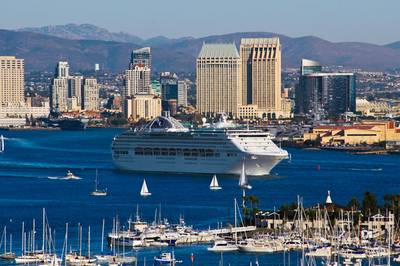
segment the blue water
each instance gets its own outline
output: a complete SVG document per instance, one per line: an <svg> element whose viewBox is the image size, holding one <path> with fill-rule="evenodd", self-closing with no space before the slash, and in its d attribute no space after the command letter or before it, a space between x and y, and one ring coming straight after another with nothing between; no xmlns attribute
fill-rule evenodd
<svg viewBox="0 0 400 266"><path fill-rule="evenodd" d="M56 231L57 247L61 249L65 231L65 222L69 223L69 243L76 249L77 223L83 224L85 235L89 225L91 226L92 254L100 251L101 227L102 219L106 218L106 232L111 231L113 217L118 215L122 223L137 211L135 206L139 203L141 216L147 220L153 220L155 209L161 205L162 216L167 217L171 223L177 223L180 215L184 216L187 223L199 228L216 227L218 222L233 222L233 199L241 197L237 177L220 177L219 181L223 189L216 192L208 189L211 177L201 176L177 175L135 174L116 171L111 161L110 147L112 138L122 130L116 129L89 129L81 132L53 131L17 131L1 132L6 138L6 151L0 155L0 227L7 225L8 232L13 233L13 248L18 254L21 244L21 225L24 220L27 228L31 228L34 217L38 226L37 242L41 242L41 210L45 206L50 225ZM400 186L400 156L392 155L352 155L344 152L289 149L293 160L283 162L273 169L273 176L269 178L256 178L249 180L253 188L251 193L260 197L260 208L272 208L296 201L297 195L302 196L306 207L325 200L327 190L331 191L333 201L339 204L345 204L353 196L361 198L365 191L374 192L379 198L388 193L398 193ZM195 265L218 265L220 258L219 254L208 253L204 246L181 247L175 248L175 255L184 261L183 265L191 265L189 257L192 252L195 256ZM224 265L247 265L256 259L255 255L233 253L224 255ZM95 169L98 169L101 186L108 188L109 196L96 198L89 196L94 187ZM284 265L283 254L257 256L261 265ZM142 262L146 256L148 265L153 256L160 252L156 249L143 249L136 252ZM64 176L68 168L84 179L75 181L48 179ZM140 198L139 191L144 177L153 196L146 198ZM291 253L291 263L296 266L298 253ZM284 263L288 264L288 256Z"/></svg>

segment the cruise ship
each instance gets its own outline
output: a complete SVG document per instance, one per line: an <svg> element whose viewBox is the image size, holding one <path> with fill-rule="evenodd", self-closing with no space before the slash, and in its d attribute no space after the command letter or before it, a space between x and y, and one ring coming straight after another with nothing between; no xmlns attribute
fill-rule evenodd
<svg viewBox="0 0 400 266"><path fill-rule="evenodd" d="M288 152L278 147L272 140L268 132L246 128L240 128L225 119L206 128L192 129L185 128L179 121L167 115L157 117L139 129L129 130L114 138L112 145L112 155L116 167L121 170L141 172L185 173L196 174L229 174L240 175L244 163L247 175L256 176L268 175L273 167L282 160L288 158Z"/></svg>

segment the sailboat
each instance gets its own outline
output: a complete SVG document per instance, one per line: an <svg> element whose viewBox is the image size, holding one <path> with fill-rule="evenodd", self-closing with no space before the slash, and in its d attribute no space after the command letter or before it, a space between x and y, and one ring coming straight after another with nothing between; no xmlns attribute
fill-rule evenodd
<svg viewBox="0 0 400 266"><path fill-rule="evenodd" d="M242 168L240 177L239 182L239 186L243 189L251 189L252 187L253 186L249 185L248 180L246 174L244 162L242 164Z"/></svg>
<svg viewBox="0 0 400 266"><path fill-rule="evenodd" d="M142 187L140 193L141 196L144 197L151 196L151 194L148 189L145 178L143 181Z"/></svg>
<svg viewBox="0 0 400 266"><path fill-rule="evenodd" d="M0 137L0 153L3 153L5 149L4 141L4 137L2 134Z"/></svg>
<svg viewBox="0 0 400 266"><path fill-rule="evenodd" d="M95 186L95 190L91 192L91 195L94 196L107 196L107 189L98 189L98 171L96 168L96 173Z"/></svg>
<svg viewBox="0 0 400 266"><path fill-rule="evenodd" d="M210 184L210 190L219 190L223 188L221 186L220 188L216 175L214 175Z"/></svg>
<svg viewBox="0 0 400 266"><path fill-rule="evenodd" d="M0 253L0 259L5 260L12 260L16 258L16 254L12 252L12 234L10 234L9 249L9 251L7 251L7 233L6 226L4 226L3 236L1 241L4 249L4 251L1 255Z"/></svg>

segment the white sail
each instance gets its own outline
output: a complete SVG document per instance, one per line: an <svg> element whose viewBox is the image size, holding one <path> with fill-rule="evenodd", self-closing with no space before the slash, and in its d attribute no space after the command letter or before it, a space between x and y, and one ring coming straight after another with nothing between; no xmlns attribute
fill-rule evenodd
<svg viewBox="0 0 400 266"><path fill-rule="evenodd" d="M240 177L239 182L239 186L244 189L249 189L253 188L248 184L248 182L246 174L244 162L242 164L242 168Z"/></svg>
<svg viewBox="0 0 400 266"><path fill-rule="evenodd" d="M151 194L148 189L147 184L145 178L143 181L142 187L140 193L140 195L144 197L146 196L150 196Z"/></svg>
<svg viewBox="0 0 400 266"><path fill-rule="evenodd" d="M222 189L219 185L216 175L214 175L210 184L210 189L213 190L217 190Z"/></svg>
<svg viewBox="0 0 400 266"><path fill-rule="evenodd" d="M0 152L4 152L5 147L4 144L4 137L2 134L0 137Z"/></svg>

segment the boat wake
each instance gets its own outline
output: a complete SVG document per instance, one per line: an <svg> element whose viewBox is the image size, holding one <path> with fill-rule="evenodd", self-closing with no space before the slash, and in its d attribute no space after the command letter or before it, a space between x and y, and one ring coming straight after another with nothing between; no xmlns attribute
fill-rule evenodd
<svg viewBox="0 0 400 266"><path fill-rule="evenodd" d="M369 171L374 172L381 171L384 169L380 168L349 168L350 171Z"/></svg>
<svg viewBox="0 0 400 266"><path fill-rule="evenodd" d="M51 180L81 180L83 178L75 176L73 179L72 178L57 176L48 176L47 178Z"/></svg>

